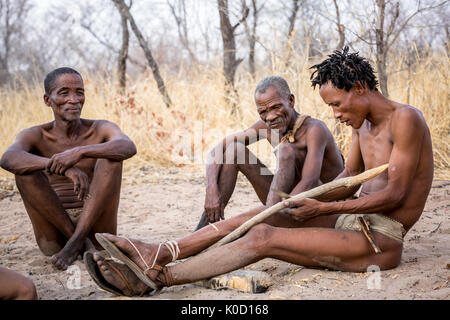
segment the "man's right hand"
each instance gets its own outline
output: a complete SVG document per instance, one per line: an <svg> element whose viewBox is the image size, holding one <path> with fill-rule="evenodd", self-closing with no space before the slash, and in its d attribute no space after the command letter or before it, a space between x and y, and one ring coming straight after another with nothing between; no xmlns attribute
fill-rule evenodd
<svg viewBox="0 0 450 320"><path fill-rule="evenodd" d="M87 174L75 166L70 168L65 171L64 175L73 181L74 187L74 191L78 196L78 200L83 201L88 194L89 186L89 180Z"/></svg>
<svg viewBox="0 0 450 320"><path fill-rule="evenodd" d="M224 208L221 199L220 193L216 190L214 190L208 189L206 194L205 203L205 209L206 215L208 219L211 223L224 219Z"/></svg>
<svg viewBox="0 0 450 320"><path fill-rule="evenodd" d="M82 159L81 148L76 146L75 148L69 149L62 152L54 154L49 161L46 166L46 170L49 174L53 174L64 175L65 171L72 167Z"/></svg>

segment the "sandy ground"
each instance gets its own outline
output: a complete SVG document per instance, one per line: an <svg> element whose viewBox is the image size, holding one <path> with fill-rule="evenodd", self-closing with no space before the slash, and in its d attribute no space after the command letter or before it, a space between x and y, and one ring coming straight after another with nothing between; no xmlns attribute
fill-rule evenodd
<svg viewBox="0 0 450 320"><path fill-rule="evenodd" d="M255 294L234 290L213 290L194 284L165 288L157 296L138 299L237 299L248 300L271 299L381 299L432 299L441 300L450 298L450 233L449 206L450 181L435 180L422 217L406 236L401 264L397 268L379 273L349 273L307 268L272 259L265 259L244 269L268 272L274 283L265 293ZM126 174L124 179L119 210L118 234L153 242L178 239L192 232L199 218L204 199L204 174L200 171L180 168L160 169L147 166ZM40 251L35 242L30 222L20 197L10 179L3 178L0 191L0 265L16 271L34 280L40 299L77 300L110 299L114 296L98 288L90 278L81 260L77 260L68 271L58 271ZM225 215L229 217L260 204L250 185L240 176L237 187Z"/></svg>

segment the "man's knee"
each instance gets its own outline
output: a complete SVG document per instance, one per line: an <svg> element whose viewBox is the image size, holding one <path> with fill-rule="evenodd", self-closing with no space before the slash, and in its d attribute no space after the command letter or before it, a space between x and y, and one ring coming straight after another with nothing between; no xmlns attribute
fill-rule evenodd
<svg viewBox="0 0 450 320"><path fill-rule="evenodd" d="M15 175L15 179L16 185L19 190L23 190L26 188L31 188L35 186L40 185L43 183L48 182L48 181L43 172L41 171L36 171L29 174L23 175Z"/></svg>
<svg viewBox="0 0 450 320"><path fill-rule="evenodd" d="M25 277L24 277L17 281L17 286L16 286L14 295L16 300L36 300L38 297L35 285L34 284L31 280Z"/></svg>
<svg viewBox="0 0 450 320"><path fill-rule="evenodd" d="M36 240L39 248L44 255L47 256L51 256L61 251L63 247L62 243L58 243L57 241L49 240L46 239L42 237Z"/></svg>
<svg viewBox="0 0 450 320"><path fill-rule="evenodd" d="M292 143L281 143L278 148L278 152L277 157L279 162L282 163L288 162L292 162L296 160L296 150Z"/></svg>
<svg viewBox="0 0 450 320"><path fill-rule="evenodd" d="M106 170L106 172L113 172L122 171L123 163L122 161L114 161L107 159L98 159L96 163L96 166L94 171L97 170Z"/></svg>
<svg viewBox="0 0 450 320"><path fill-rule="evenodd" d="M267 249L270 243L274 228L269 225L264 223L260 223L251 228L248 232L246 236L249 239L248 244L255 250L262 253Z"/></svg>
<svg viewBox="0 0 450 320"><path fill-rule="evenodd" d="M226 164L245 165L250 164L250 165L259 163L255 155L251 152L249 150L245 144L237 141L234 141L229 143L226 147L224 155L224 163Z"/></svg>
<svg viewBox="0 0 450 320"><path fill-rule="evenodd" d="M228 143L227 145L224 154L224 163L227 164L241 164L245 162L246 146L239 142L234 142L236 141ZM240 161L238 163L238 160L242 160Z"/></svg>

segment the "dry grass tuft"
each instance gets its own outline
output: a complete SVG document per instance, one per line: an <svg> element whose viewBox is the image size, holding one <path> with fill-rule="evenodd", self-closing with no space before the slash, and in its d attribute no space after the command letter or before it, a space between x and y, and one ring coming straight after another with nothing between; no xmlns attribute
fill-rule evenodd
<svg viewBox="0 0 450 320"><path fill-rule="evenodd" d="M323 103L317 91L312 90L309 79L310 73L309 66L313 64L302 56L295 56L288 68L280 57L273 57L270 68L260 68L255 80L247 73L237 74L236 85L239 97L240 114L239 118L230 116L231 106L225 104L223 94L223 77L220 69L200 67L193 70L181 70L177 76L164 75L167 87L174 105L170 110L165 107L151 75L129 80L127 94L118 95L118 86L113 78L105 79L93 74L84 74L86 94L86 101L83 112L83 118L107 119L118 124L122 129L137 144L138 154L126 163L126 169L142 167L145 163L154 166L183 166L190 163L202 167L207 153L223 136L247 127L258 119L253 99L253 92L258 80L268 75L275 74L285 77L296 97L296 107L299 112L308 114L325 122L333 133L339 147L346 157L351 139L351 130L335 122L330 108ZM450 179L449 139L450 115L448 95L448 56L444 54L438 56L434 55L419 59L419 63L413 66L413 72L409 72L401 58L391 65L390 89L391 99L403 103L409 103L422 111L430 128L433 141L436 179ZM0 126L1 133L0 150L2 154L12 142L19 131L28 127L53 120L51 110L44 105L42 83L31 85L24 84L20 89L6 89L1 93ZM264 161L273 167L274 159L268 142L250 147ZM8 175L2 169L0 175ZM180 149L182 143L186 147Z"/></svg>

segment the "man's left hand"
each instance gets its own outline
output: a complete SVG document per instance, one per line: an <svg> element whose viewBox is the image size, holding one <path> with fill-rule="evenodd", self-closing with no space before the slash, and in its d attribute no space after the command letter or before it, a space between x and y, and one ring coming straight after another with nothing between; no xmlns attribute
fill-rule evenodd
<svg viewBox="0 0 450 320"><path fill-rule="evenodd" d="M296 200L288 200L283 203L288 207L282 211L292 216L296 220L301 221L305 221L320 215L320 202L316 200L307 198L308 199Z"/></svg>

